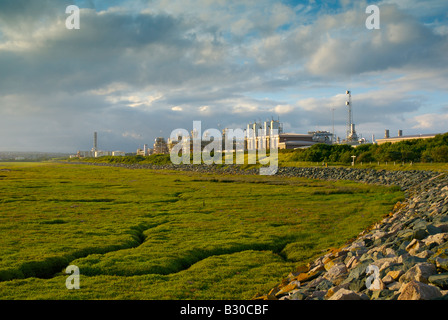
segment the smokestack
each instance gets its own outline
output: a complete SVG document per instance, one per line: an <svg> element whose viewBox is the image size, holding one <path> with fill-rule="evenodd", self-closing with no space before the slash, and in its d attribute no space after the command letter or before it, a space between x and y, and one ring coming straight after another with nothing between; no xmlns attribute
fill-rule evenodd
<svg viewBox="0 0 448 320"><path fill-rule="evenodd" d="M387 128L385 131L385 138L389 138L390 136L389 135L389 131Z"/></svg>
<svg viewBox="0 0 448 320"><path fill-rule="evenodd" d="M402 137L403 133L402 130L398 130L398 137Z"/></svg>
<svg viewBox="0 0 448 320"><path fill-rule="evenodd" d="M96 152L97 148L97 132L94 132L94 143L93 148Z"/></svg>

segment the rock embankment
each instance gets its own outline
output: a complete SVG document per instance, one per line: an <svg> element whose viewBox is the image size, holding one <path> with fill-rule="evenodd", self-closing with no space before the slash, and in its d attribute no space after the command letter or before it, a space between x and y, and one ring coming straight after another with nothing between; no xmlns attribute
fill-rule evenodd
<svg viewBox="0 0 448 320"><path fill-rule="evenodd" d="M295 177L304 177L313 179L336 180L351 180L365 183L387 185L397 185L406 190L427 180L438 175L438 173L431 171L420 171L416 170L404 171L392 171L368 169L337 167L331 167L327 168L321 167L279 167L276 175ZM163 165L147 164L100 163L78 162L69 162L73 164L84 164L100 166L108 166L121 167L131 169L175 170L182 171L190 171L204 173L231 174L258 175L260 169L244 169L237 165L218 165L192 164L182 165L167 164Z"/></svg>
<svg viewBox="0 0 448 320"><path fill-rule="evenodd" d="M402 203L397 203L390 214L370 230L364 231L352 242L340 248L330 250L324 255L316 259L307 265L298 267L296 272L291 274L280 284L258 299L307 300L421 300L448 299L448 178L446 174L432 175L434 176L421 182L417 178L408 191L409 197Z"/></svg>
<svg viewBox="0 0 448 320"><path fill-rule="evenodd" d="M392 185L397 185L403 190L407 190L412 187L420 184L440 174L432 171L419 171L415 170L409 171L392 171L368 169L361 169L338 167L325 168L313 167L302 168L294 167L280 167L278 170L278 175L301 177L316 179L331 180L349 180L371 184Z"/></svg>

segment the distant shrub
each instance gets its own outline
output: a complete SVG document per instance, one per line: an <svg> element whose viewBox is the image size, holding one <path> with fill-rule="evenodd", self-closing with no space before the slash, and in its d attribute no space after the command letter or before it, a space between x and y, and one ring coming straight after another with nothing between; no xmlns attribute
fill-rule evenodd
<svg viewBox="0 0 448 320"><path fill-rule="evenodd" d="M294 153L290 155L289 161L333 162L350 163L352 160L352 156L356 156L356 161L361 162L387 161L426 162L448 162L448 133L429 139L406 140L395 143L385 143L380 145L372 144L361 145L354 148L348 145L335 145L317 144L305 149L294 150Z"/></svg>
<svg viewBox="0 0 448 320"><path fill-rule="evenodd" d="M431 156L434 162L448 162L448 146L444 145L442 146L438 146L432 149L431 152Z"/></svg>

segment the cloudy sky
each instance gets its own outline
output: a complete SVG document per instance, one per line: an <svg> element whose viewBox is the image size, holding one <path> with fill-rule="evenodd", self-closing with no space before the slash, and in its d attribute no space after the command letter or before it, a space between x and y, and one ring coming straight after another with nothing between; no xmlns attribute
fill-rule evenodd
<svg viewBox="0 0 448 320"><path fill-rule="evenodd" d="M333 116L337 136L344 136L346 119L345 90L352 90L354 120L358 133L367 139L384 137L384 129L389 129L394 136L400 128L406 134L448 132L448 2L444 0L323 1L261 0L0 0L0 151L21 151L72 152L91 149L93 132L97 130L100 149L133 152L147 142L150 146L158 135L167 138L176 127L191 130L194 120L202 120L202 128L245 128L246 123L280 118L286 132L306 133L311 130L332 130ZM66 8L69 4L80 7L80 30L66 29ZM380 30L366 29L366 7L374 3L380 10Z"/></svg>

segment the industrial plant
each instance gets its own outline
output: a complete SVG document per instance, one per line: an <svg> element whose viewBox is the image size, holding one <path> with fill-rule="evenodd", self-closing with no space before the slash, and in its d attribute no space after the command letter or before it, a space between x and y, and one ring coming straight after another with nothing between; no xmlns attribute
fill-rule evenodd
<svg viewBox="0 0 448 320"><path fill-rule="evenodd" d="M346 137L342 142L342 144L346 144L350 145L355 146L366 143L366 140L363 138L359 138L357 132L356 134L355 125L353 119L352 101L351 96L351 91L346 90L347 99L346 103L348 114L348 116L346 126Z"/></svg>
<svg viewBox="0 0 448 320"><path fill-rule="evenodd" d="M393 143L395 143L401 141L407 140L422 139L426 139L433 138L438 134L425 134L411 135L405 136L404 137L402 129L398 130L398 135L394 137L390 137L389 129L386 129L384 138L380 139L378 139L374 142L380 145L388 142Z"/></svg>
<svg viewBox="0 0 448 320"><path fill-rule="evenodd" d="M321 143L326 144L345 144L355 147L369 142L358 133L353 119L353 104L351 91L347 90L345 104L347 108L346 129L345 138L336 137L334 130L334 113L333 116L333 132L325 131L310 131L304 134L285 132L282 124L279 119L276 120L272 119L261 122L255 121L247 124L243 130L244 142L244 150L260 150L272 148L283 149L296 149L307 148L313 145ZM154 154L166 154L170 153L174 146L179 143L188 143L190 150L193 150L193 140L199 138L198 133L193 130L191 133L190 139L181 141L170 139L167 140L163 137L157 137L154 141L151 149L146 143L142 148L138 148L134 154L142 156L148 156ZM93 142L93 148L88 151L80 151L70 157L87 158L91 157L94 158L105 156L124 156L127 154L122 151L106 151L98 149L98 134L94 131ZM372 143L382 144L388 142L392 143L404 140L433 138L437 134L403 136L403 131L398 129L398 136L394 137L390 137L388 129L385 129L385 138L376 140L372 135ZM231 149L226 150L226 138L230 129L226 128L221 133L219 138L222 142L222 151L226 151L237 150L236 145L236 138L233 142ZM201 150L211 141L201 141ZM207 131L203 134L207 136Z"/></svg>
<svg viewBox="0 0 448 320"><path fill-rule="evenodd" d="M293 149L306 148L318 143L331 144L347 144L352 146L356 146L367 143L366 139L358 137L353 119L351 91L346 91L347 97L346 103L348 116L346 126L346 136L343 140L336 138L333 129L333 133L326 131L310 131L306 134L290 133L285 133L283 129L283 124L278 120L273 119L262 122L253 122L246 125L244 137L244 150L259 150L272 148L285 149ZM222 130L222 150L225 150L225 140L227 129ZM179 142L168 139L168 152ZM190 139L190 149L192 150L193 139ZM191 137L194 138L195 133L191 131ZM232 150L236 150L234 147Z"/></svg>
<svg viewBox="0 0 448 320"><path fill-rule="evenodd" d="M104 156L125 156L125 152L121 151L109 151L99 150L98 147L98 136L97 132L94 132L93 141L93 146L91 150L89 151L78 151L76 155L71 155L70 158L96 158Z"/></svg>

